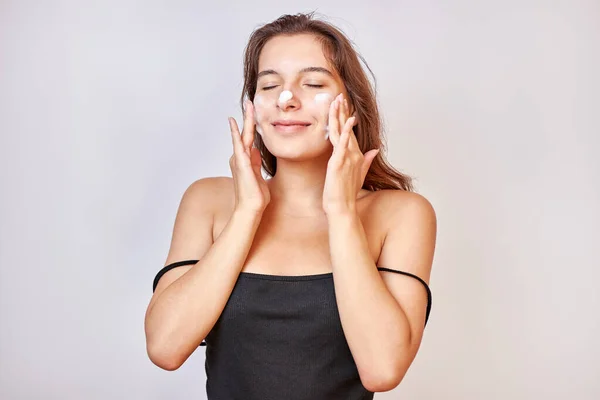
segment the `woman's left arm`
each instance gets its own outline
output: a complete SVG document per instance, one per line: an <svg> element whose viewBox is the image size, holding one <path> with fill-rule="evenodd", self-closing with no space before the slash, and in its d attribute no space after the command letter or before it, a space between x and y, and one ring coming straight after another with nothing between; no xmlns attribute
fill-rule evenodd
<svg viewBox="0 0 600 400"><path fill-rule="evenodd" d="M328 213L330 250L337 304L344 333L356 364L363 384L368 390L380 392L392 390L400 383L414 359L421 343L425 322L428 297L425 286L416 279L406 275L376 270L379 266L410 273L419 277L428 284L433 260L437 227L435 211L429 202L419 194L401 191L385 191L380 194L380 205L391 212L387 218L389 226L377 264L373 260L362 224L356 212Z"/></svg>

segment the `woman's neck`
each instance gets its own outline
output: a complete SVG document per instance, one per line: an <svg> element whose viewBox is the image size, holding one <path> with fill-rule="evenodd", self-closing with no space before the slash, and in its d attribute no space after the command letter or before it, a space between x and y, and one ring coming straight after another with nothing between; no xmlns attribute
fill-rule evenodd
<svg viewBox="0 0 600 400"><path fill-rule="evenodd" d="M277 164L277 171L274 177L268 180L268 183L271 194L271 207L296 213L299 211L303 214L313 214L315 215L323 213L322 201L328 158L321 160L312 159L304 161L293 160L293 161L278 159Z"/></svg>

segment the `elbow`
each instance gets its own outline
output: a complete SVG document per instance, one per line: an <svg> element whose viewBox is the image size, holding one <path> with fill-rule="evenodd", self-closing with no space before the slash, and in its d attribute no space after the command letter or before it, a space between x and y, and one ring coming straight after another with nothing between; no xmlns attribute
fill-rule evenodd
<svg viewBox="0 0 600 400"><path fill-rule="evenodd" d="M366 389L372 392L386 392L392 390L398 386L404 378L408 369L408 365L406 363L398 362L399 363L387 364L385 368L373 368L368 372L364 371L359 374L363 385Z"/></svg>
<svg viewBox="0 0 600 400"><path fill-rule="evenodd" d="M178 356L175 352L164 348L164 346L160 346L148 344L147 347L147 352L148 356L152 363L164 370L170 371L174 371L178 369L182 365L186 358Z"/></svg>
<svg viewBox="0 0 600 400"><path fill-rule="evenodd" d="M371 392L386 392L394 389L402 382L415 357L419 346L416 344L399 352L397 358L381 363L375 365L370 368L364 368L358 371L364 387Z"/></svg>
<svg viewBox="0 0 600 400"><path fill-rule="evenodd" d="M368 390L372 392L386 392L392 390L398 386L402 380L405 374L395 374L389 373L379 375L363 380L363 386Z"/></svg>
<svg viewBox="0 0 600 400"><path fill-rule="evenodd" d="M160 368L169 371L177 370L183 364L187 357L183 357L182 353L171 336L171 338L167 332L151 329L147 319L145 325L146 349L147 355L151 362Z"/></svg>
<svg viewBox="0 0 600 400"><path fill-rule="evenodd" d="M163 330L158 331L150 329L146 325L146 351L151 362L160 368L169 371L174 371L181 367L199 345L194 345L189 339L187 340L179 334Z"/></svg>

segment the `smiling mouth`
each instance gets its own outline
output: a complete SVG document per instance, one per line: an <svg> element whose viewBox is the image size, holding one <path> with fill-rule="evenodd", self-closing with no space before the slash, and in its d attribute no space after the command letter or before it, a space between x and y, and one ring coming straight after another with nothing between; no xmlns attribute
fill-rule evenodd
<svg viewBox="0 0 600 400"><path fill-rule="evenodd" d="M274 127L276 131L284 133L289 133L298 132L304 130L310 126L312 125L310 124L273 124Z"/></svg>
<svg viewBox="0 0 600 400"><path fill-rule="evenodd" d="M306 127L312 125L309 123L276 123L272 126L279 127L298 126Z"/></svg>

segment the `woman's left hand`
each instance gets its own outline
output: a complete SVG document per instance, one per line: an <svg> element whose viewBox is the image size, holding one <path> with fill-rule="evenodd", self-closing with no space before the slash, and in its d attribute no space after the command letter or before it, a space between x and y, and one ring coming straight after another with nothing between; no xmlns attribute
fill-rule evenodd
<svg viewBox="0 0 600 400"><path fill-rule="evenodd" d="M330 105L329 114L329 138L334 148L332 155L328 163L323 195L323 207L326 215L352 213L356 211L356 199L373 160L378 153L379 149L370 150L363 155L359 148L353 129L357 119L353 116L347 119L349 112L348 101L340 93Z"/></svg>

